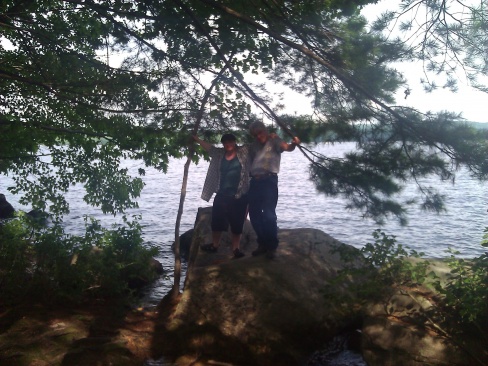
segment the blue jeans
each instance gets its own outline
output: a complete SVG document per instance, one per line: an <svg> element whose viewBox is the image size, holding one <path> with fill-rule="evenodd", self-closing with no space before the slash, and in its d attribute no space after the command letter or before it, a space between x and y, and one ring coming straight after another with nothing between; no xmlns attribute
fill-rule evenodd
<svg viewBox="0 0 488 366"><path fill-rule="evenodd" d="M278 198L278 176L271 176L266 178L258 180L253 178L251 179L248 197L249 201L249 210L250 220L254 230L256 232L258 245L268 250L275 250L278 246L279 241L277 235L277 220L276 209Z"/></svg>

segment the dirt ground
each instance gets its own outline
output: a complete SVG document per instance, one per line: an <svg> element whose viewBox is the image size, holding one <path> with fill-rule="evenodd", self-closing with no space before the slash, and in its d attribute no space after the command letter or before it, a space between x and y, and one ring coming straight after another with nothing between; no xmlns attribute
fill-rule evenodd
<svg viewBox="0 0 488 366"><path fill-rule="evenodd" d="M113 365L117 366L142 365L169 365L173 363L162 362L162 352L167 348L171 348L171 341L164 338L163 332L166 316L164 307L149 309L131 309L109 302L73 307L58 305L37 304L32 302L27 302L14 307L0 306L0 364L4 366L84 365Z"/></svg>

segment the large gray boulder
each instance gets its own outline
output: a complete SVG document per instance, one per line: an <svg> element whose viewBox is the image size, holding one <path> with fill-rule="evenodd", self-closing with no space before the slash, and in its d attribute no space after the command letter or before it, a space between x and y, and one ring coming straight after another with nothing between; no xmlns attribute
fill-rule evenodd
<svg viewBox="0 0 488 366"><path fill-rule="evenodd" d="M312 229L279 230L280 243L276 258L271 260L262 257L251 257L251 251L257 247L254 233L247 221L240 248L247 254L243 259L233 259L227 234L217 253L206 253L199 250L199 245L211 242L210 222L211 208L199 209L195 228L184 290L170 326L174 331L179 327L193 327L194 338L185 341L199 346L194 350L211 357L217 354L236 364L261 365L299 365L315 350L340 330L352 324L357 320L331 307L322 292L328 278L343 266L339 257L330 253L333 246L341 243L321 231ZM239 349L229 349L229 344L239 344Z"/></svg>

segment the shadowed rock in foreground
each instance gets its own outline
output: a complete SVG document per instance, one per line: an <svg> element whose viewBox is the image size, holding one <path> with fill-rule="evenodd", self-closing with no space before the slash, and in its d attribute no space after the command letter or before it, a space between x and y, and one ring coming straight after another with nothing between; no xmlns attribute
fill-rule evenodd
<svg viewBox="0 0 488 366"><path fill-rule="evenodd" d="M276 258L271 261L263 256L252 257L251 253L256 247L255 236L247 221L241 245L246 257L239 259L233 259L227 236L216 254L199 251L199 245L211 242L209 221L212 208L199 210L193 237L185 288L170 325L173 330L180 328L194 328L194 335L186 342L195 344L195 352L212 354L216 352L222 355L229 348L228 362L250 362L240 358L236 350L228 347L225 342L238 346L241 355L253 359L254 364L295 365L299 364L340 330L351 326L357 321L348 314L342 314L330 306L321 291L327 279L343 266L338 255L330 254L331 246L341 244L328 235L318 230L310 229L279 230L280 243Z"/></svg>

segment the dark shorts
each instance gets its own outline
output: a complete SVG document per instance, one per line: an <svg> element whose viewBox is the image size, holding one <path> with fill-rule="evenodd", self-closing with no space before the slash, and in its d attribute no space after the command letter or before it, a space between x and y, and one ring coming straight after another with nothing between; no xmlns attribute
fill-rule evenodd
<svg viewBox="0 0 488 366"><path fill-rule="evenodd" d="M218 194L214 197L212 213L212 221L211 225L212 231L227 231L229 224L233 234L241 234L243 229L243 225L247 215L247 207L248 205L247 194L238 199Z"/></svg>

